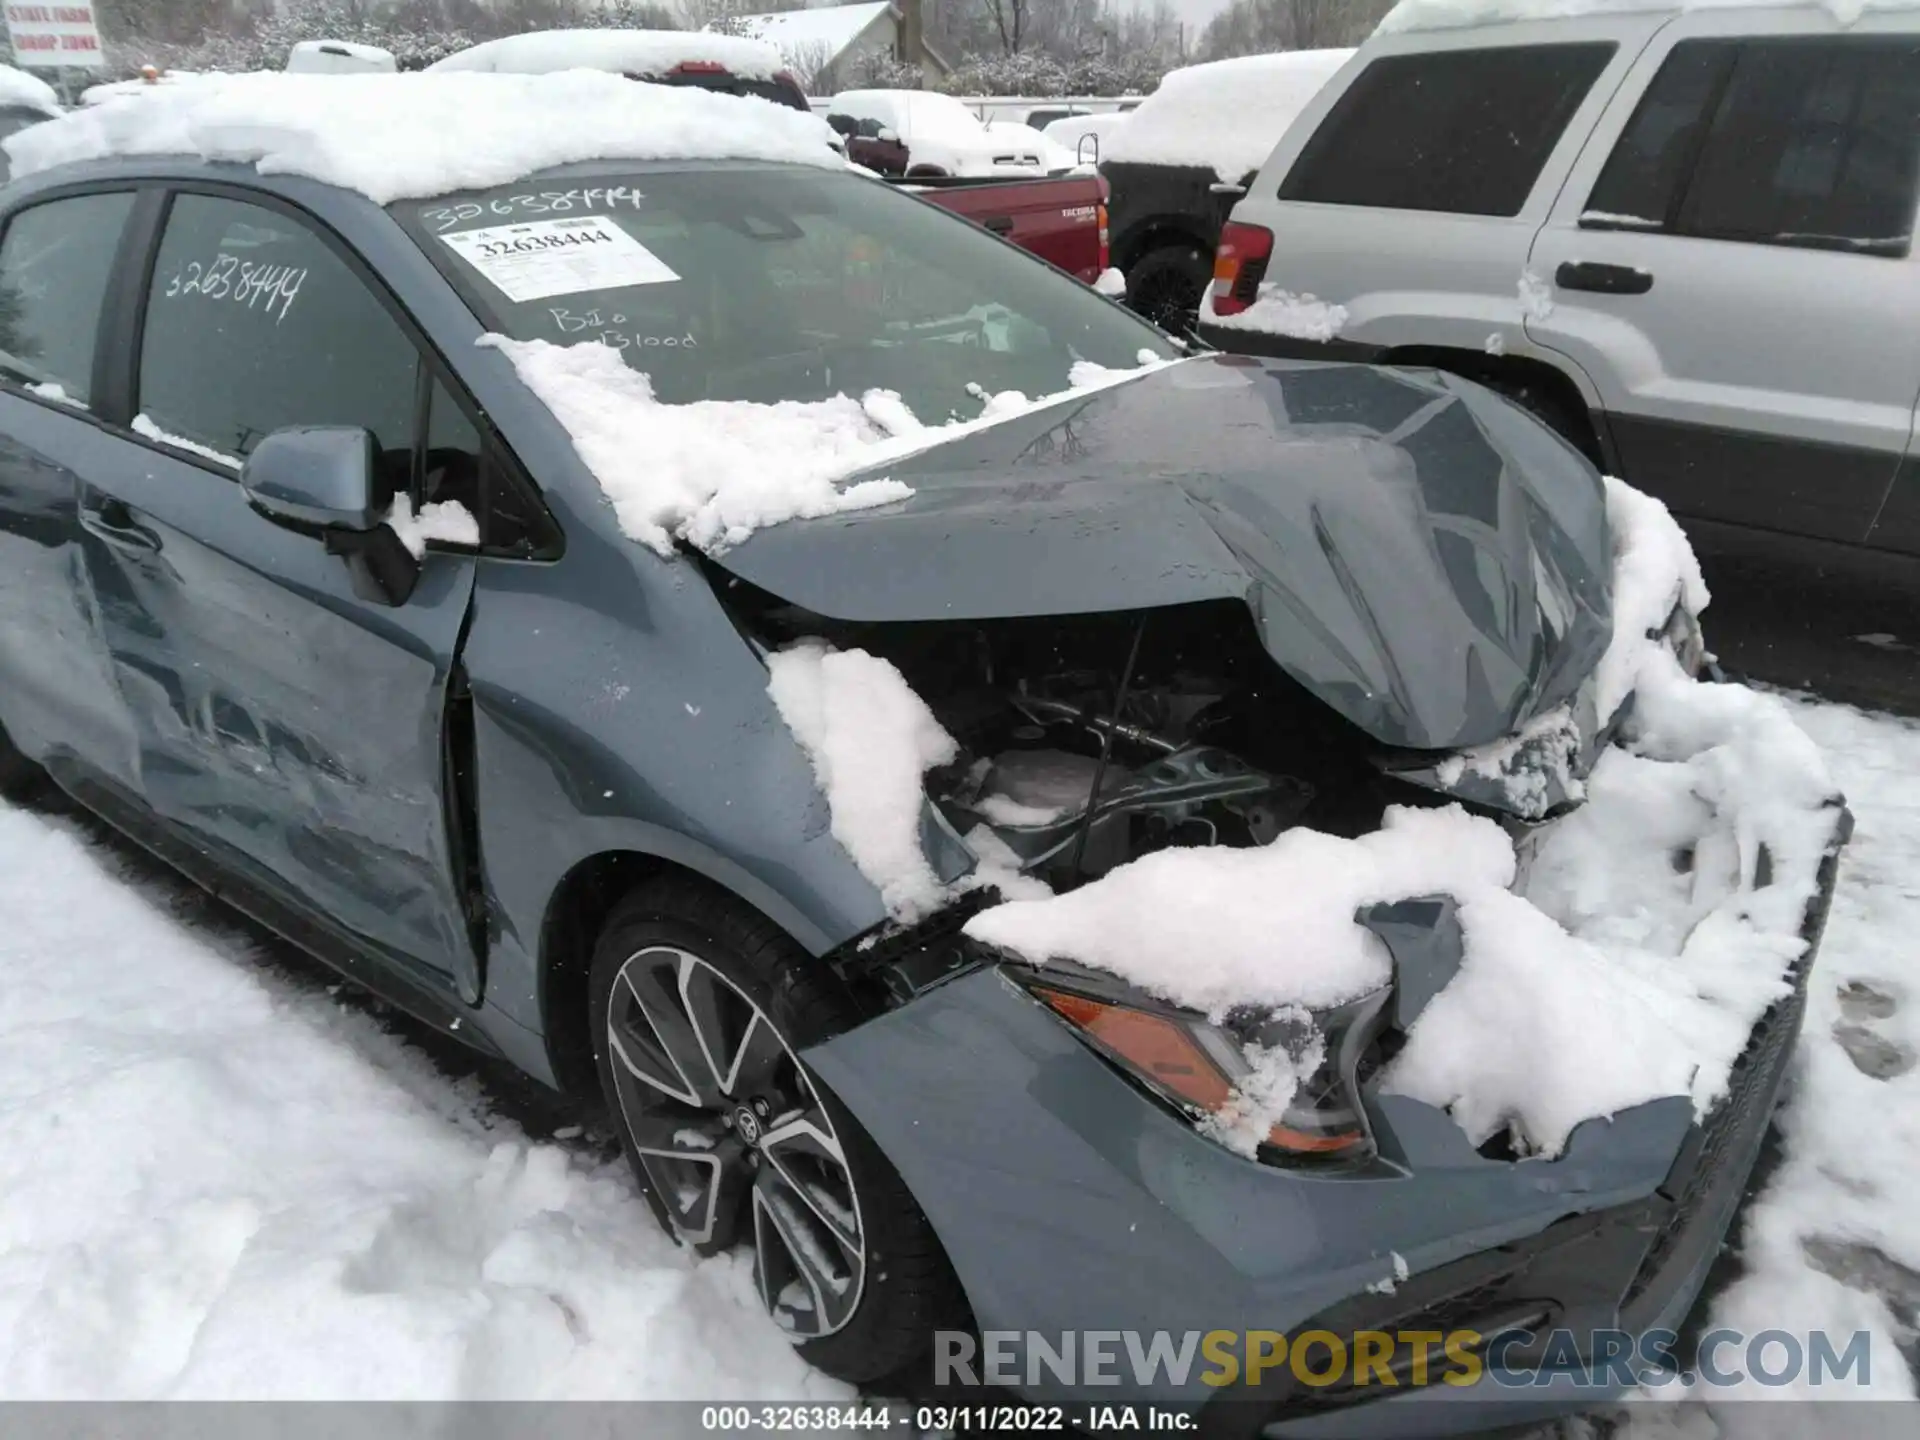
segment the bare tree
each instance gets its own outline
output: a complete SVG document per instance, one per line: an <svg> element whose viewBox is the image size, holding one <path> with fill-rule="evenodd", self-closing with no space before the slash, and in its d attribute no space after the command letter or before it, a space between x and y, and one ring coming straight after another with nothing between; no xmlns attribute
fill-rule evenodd
<svg viewBox="0 0 1920 1440"><path fill-rule="evenodd" d="M1026 39L1033 0L984 0L986 11L1003 52L1008 55L1019 54Z"/></svg>
<svg viewBox="0 0 1920 1440"><path fill-rule="evenodd" d="M1299 49L1331 48L1356 44L1370 33L1391 4L1391 0L1235 0L1207 24L1197 48L1200 58L1207 59Z"/></svg>
<svg viewBox="0 0 1920 1440"><path fill-rule="evenodd" d="M674 8L683 26L688 29L712 28L730 33L746 33L736 26L741 17L806 8L806 0L674 0Z"/></svg>

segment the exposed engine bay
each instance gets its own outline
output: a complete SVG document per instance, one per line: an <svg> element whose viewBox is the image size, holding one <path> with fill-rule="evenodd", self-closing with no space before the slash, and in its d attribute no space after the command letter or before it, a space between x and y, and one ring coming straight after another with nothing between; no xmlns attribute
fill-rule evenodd
<svg viewBox="0 0 1920 1440"><path fill-rule="evenodd" d="M1117 614L980 621L858 623L819 617L734 580L722 590L735 617L758 643L773 648L810 637L891 660L961 748L959 760L926 775L928 794L946 827L978 853L983 825L1020 866L1059 892L1099 876L1141 855L1172 846L1260 846L1298 825L1352 838L1377 828L1389 804L1444 804L1452 798L1387 772L1438 758L1388 751L1296 684L1267 655L1244 605L1215 602ZM1507 821L1494 807L1470 806Z"/></svg>

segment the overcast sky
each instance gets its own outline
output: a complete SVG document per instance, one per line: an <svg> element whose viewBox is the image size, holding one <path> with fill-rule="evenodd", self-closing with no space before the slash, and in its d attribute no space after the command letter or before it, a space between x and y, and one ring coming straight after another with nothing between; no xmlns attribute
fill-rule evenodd
<svg viewBox="0 0 1920 1440"><path fill-rule="evenodd" d="M1174 11L1187 24L1189 43L1196 39L1199 31L1206 21L1226 7L1227 0L1168 0ZM1130 0L1115 0L1116 5L1124 7L1151 8L1153 0Z"/></svg>

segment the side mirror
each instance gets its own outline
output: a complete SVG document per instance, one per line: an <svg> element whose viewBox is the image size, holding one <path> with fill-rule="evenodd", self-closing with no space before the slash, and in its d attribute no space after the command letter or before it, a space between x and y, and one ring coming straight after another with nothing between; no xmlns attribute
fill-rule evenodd
<svg viewBox="0 0 1920 1440"><path fill-rule="evenodd" d="M240 485L249 504L264 517L290 528L306 530L341 530L358 533L370 532L382 523L387 507L386 497L376 495L376 440L369 430L354 427L326 426L281 428L264 437L249 455L240 473Z"/></svg>
<svg viewBox="0 0 1920 1440"><path fill-rule="evenodd" d="M1096 134L1089 133L1081 135L1076 148L1076 159L1079 164L1085 165L1090 164L1095 165L1099 164L1099 138Z"/></svg>
<svg viewBox="0 0 1920 1440"><path fill-rule="evenodd" d="M371 432L354 426L288 427L266 435L249 455L239 478L246 501L267 520L291 529L320 535L329 553L346 560L354 593L367 602L399 607L409 598L421 575L421 563L386 521L391 499L377 483L378 446Z"/></svg>

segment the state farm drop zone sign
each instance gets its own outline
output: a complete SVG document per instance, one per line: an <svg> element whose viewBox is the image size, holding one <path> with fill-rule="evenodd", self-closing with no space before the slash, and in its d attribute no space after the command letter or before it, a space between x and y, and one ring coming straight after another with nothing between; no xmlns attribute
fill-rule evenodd
<svg viewBox="0 0 1920 1440"><path fill-rule="evenodd" d="M9 3L4 6L8 35L17 65L34 68L79 67L97 69L106 65L92 4L17 4Z"/></svg>

